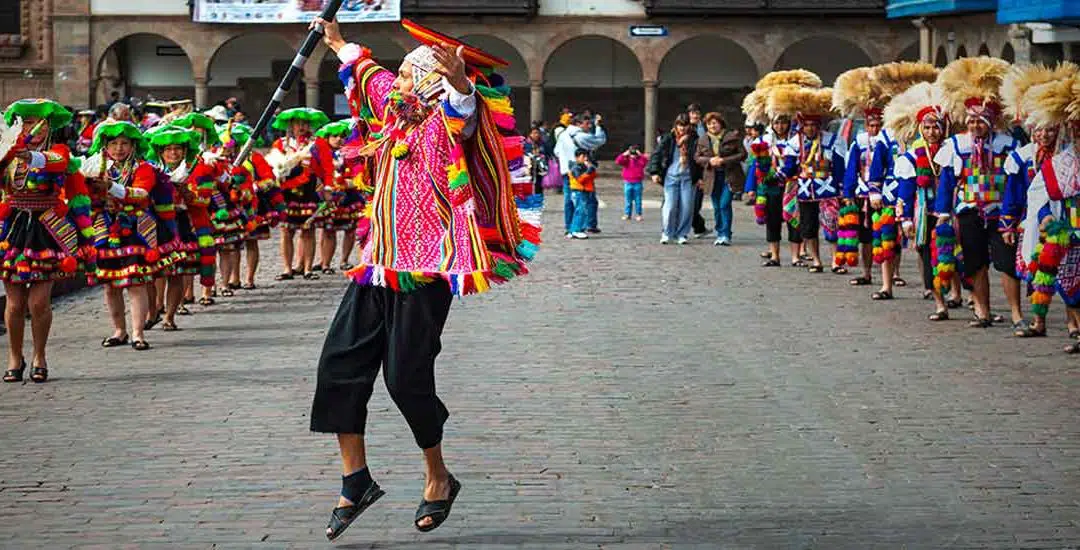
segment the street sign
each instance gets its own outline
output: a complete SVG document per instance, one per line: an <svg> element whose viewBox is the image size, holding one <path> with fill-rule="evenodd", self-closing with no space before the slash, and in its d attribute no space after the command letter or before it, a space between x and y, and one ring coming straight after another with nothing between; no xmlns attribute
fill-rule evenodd
<svg viewBox="0 0 1080 550"><path fill-rule="evenodd" d="M629 33L631 37L664 37L668 35L668 29L662 25L631 25L629 28Z"/></svg>

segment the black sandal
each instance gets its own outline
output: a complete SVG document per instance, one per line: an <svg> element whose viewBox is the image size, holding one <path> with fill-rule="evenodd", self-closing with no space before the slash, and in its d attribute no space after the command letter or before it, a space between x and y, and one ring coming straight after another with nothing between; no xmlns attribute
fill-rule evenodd
<svg viewBox="0 0 1080 550"><path fill-rule="evenodd" d="M957 309L963 306L963 299L950 299L945 303L949 309Z"/></svg>
<svg viewBox="0 0 1080 550"><path fill-rule="evenodd" d="M791 267L798 268L802 268L809 267L807 263L803 260L799 259L801 260L793 261L791 263Z"/></svg>
<svg viewBox="0 0 1080 550"><path fill-rule="evenodd" d="M1048 334L1045 325L1041 331L1036 329L1024 320L1012 324L1013 335L1018 338L1025 338L1044 337Z"/></svg>
<svg viewBox="0 0 1080 550"><path fill-rule="evenodd" d="M155 326L161 322L163 318L161 312L157 312L153 318L147 320L144 324L144 330L151 330Z"/></svg>
<svg viewBox="0 0 1080 550"><path fill-rule="evenodd" d="M1003 315L999 314L992 314L991 319L994 323L1003 323L1005 322L1005 318Z"/></svg>
<svg viewBox="0 0 1080 550"><path fill-rule="evenodd" d="M244 290L254 290L257 288L255 284L251 283L250 284L246 284L241 287Z"/></svg>
<svg viewBox="0 0 1080 550"><path fill-rule="evenodd" d="M229 283L227 286L228 289L235 290L233 291L238 290L242 288L241 284L237 283Z"/></svg>
<svg viewBox="0 0 1080 550"><path fill-rule="evenodd" d="M185 306L187 305L182 305L178 307L177 313L180 315L190 315L192 314L190 310Z"/></svg>
<svg viewBox="0 0 1080 550"><path fill-rule="evenodd" d="M105 348L119 347L120 346L127 345L129 342L129 337L130 336L126 335L122 338L108 337L102 340L101 346Z"/></svg>
<svg viewBox="0 0 1080 550"><path fill-rule="evenodd" d="M928 320L934 322L945 321L949 320L949 313L947 309L938 311L928 316Z"/></svg>
<svg viewBox="0 0 1080 550"><path fill-rule="evenodd" d="M906 280L901 277L894 277L894 279L893 284L898 287L905 287L908 285L907 284Z"/></svg>
<svg viewBox="0 0 1080 550"><path fill-rule="evenodd" d="M447 500L430 501L422 500L416 512L414 524L419 532L429 532L440 526L449 516L453 504L456 499L461 488L461 484L452 475L449 477L450 487L450 492ZM422 527L418 523L425 518L430 518L432 521L429 525Z"/></svg>
<svg viewBox="0 0 1080 550"><path fill-rule="evenodd" d="M215 304L216 302L213 298L205 297L199 299L199 304L203 306L211 306Z"/></svg>
<svg viewBox="0 0 1080 550"><path fill-rule="evenodd" d="M355 267L351 264L347 263L343 263L339 265L338 269L342 271L348 271L354 268Z"/></svg>
<svg viewBox="0 0 1080 550"><path fill-rule="evenodd" d="M162 330L165 332L173 332L180 331L180 328L173 322L167 321L162 322Z"/></svg>
<svg viewBox="0 0 1080 550"><path fill-rule="evenodd" d="M986 318L977 318L970 322L969 323L969 328L981 328L985 329L993 326L993 320Z"/></svg>
<svg viewBox="0 0 1080 550"><path fill-rule="evenodd" d="M365 511L386 493L373 481L361 497L351 505L334 508L327 529L326 535L329 541L333 541L342 535L347 528Z"/></svg>
<svg viewBox="0 0 1080 550"><path fill-rule="evenodd" d="M811 273L823 273L824 269L824 266L820 265L816 265L818 266L811 266L808 268L808 272Z"/></svg>
<svg viewBox="0 0 1080 550"><path fill-rule="evenodd" d="M234 290L230 287L222 289L221 294L222 297L234 297L235 295Z"/></svg>
<svg viewBox="0 0 1080 550"><path fill-rule="evenodd" d="M877 301L891 300L894 298L891 292L887 291L878 291L871 294L871 299Z"/></svg>
<svg viewBox="0 0 1080 550"><path fill-rule="evenodd" d="M282 281L293 280L295 277L293 273L281 273L275 277L276 282L277 281Z"/></svg>
<svg viewBox="0 0 1080 550"><path fill-rule="evenodd" d="M326 274L331 275L336 273L335 269L331 267L325 267L321 270L323 274Z"/></svg>
<svg viewBox="0 0 1080 550"><path fill-rule="evenodd" d="M1080 342L1075 342L1063 349L1066 354L1076 354L1080 353Z"/></svg>
<svg viewBox="0 0 1080 550"><path fill-rule="evenodd" d="M313 271L311 272L307 272L303 274L303 279L308 280L316 280L320 279L320 276Z"/></svg>
<svg viewBox="0 0 1080 550"><path fill-rule="evenodd" d="M868 277L861 276L849 280L849 285L854 286L867 286L872 283L872 279Z"/></svg>
<svg viewBox="0 0 1080 550"><path fill-rule="evenodd" d="M922 296L924 300L929 300L933 299L933 295L934 297L933 291L929 290L924 290L923 294Z"/></svg>
<svg viewBox="0 0 1080 550"><path fill-rule="evenodd" d="M848 269L842 266L833 266L831 269L832 273L841 275L849 273Z"/></svg>
<svg viewBox="0 0 1080 550"><path fill-rule="evenodd" d="M3 382L8 383L15 383L23 381L23 376L27 366L24 358L21 361L20 367L16 369L10 369L5 371L3 377Z"/></svg>
<svg viewBox="0 0 1080 550"><path fill-rule="evenodd" d="M1080 330L1074 330L1076 329L1069 331L1068 336L1070 339L1080 339Z"/></svg>
<svg viewBox="0 0 1080 550"><path fill-rule="evenodd" d="M48 366L34 366L31 370L31 376L30 374L31 381L37 384L44 383L48 380Z"/></svg>
<svg viewBox="0 0 1080 550"><path fill-rule="evenodd" d="M185 298L181 301L183 305L190 305L195 303L195 298Z"/></svg>
<svg viewBox="0 0 1080 550"><path fill-rule="evenodd" d="M779 260L771 259L767 260L760 265L763 267L778 267L781 265Z"/></svg>
<svg viewBox="0 0 1080 550"><path fill-rule="evenodd" d="M762 251L759 255L760 258L764 259L768 259L772 256L771 252L767 251L763 252Z"/></svg>
<svg viewBox="0 0 1080 550"><path fill-rule="evenodd" d="M132 348L137 351L145 351L151 349L149 343L144 340L134 340L131 344Z"/></svg>

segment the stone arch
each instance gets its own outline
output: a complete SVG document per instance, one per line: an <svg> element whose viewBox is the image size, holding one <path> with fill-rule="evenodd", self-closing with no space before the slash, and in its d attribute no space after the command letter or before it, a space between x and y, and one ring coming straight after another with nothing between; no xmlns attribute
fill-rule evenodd
<svg viewBox="0 0 1080 550"><path fill-rule="evenodd" d="M979 46L978 53L979 56L991 56L990 50L987 44L984 42Z"/></svg>
<svg viewBox="0 0 1080 550"><path fill-rule="evenodd" d="M458 37L464 42L505 60L509 63L508 67L499 70L499 74L505 79L507 84L513 88L528 88L530 80L530 72L529 65L521 50L511 43L496 35L483 33L470 33Z"/></svg>
<svg viewBox="0 0 1080 550"><path fill-rule="evenodd" d="M305 67L305 80L313 78L319 83L317 106L333 118L346 116L350 114L344 98L344 88L338 76L340 63L335 53L326 48L316 51ZM371 50L374 58L383 67L394 72L398 70L407 51L403 43L386 34L372 34L364 37L363 45Z"/></svg>
<svg viewBox="0 0 1080 550"><path fill-rule="evenodd" d="M287 39L278 33L254 31L233 35L219 44L213 51L207 63L206 74L208 90L208 103L212 104L230 97L237 97L245 108L252 109L267 102L293 58L295 52ZM291 94L285 101L287 106L296 105L303 95L295 97Z"/></svg>
<svg viewBox="0 0 1080 550"><path fill-rule="evenodd" d="M793 43L784 49L774 66L776 70L802 68L815 72L829 86L841 72L861 66L869 66L874 64L869 54L858 45L843 38L825 35L806 37Z"/></svg>
<svg viewBox="0 0 1080 550"><path fill-rule="evenodd" d="M1010 43L1005 43L1001 51L1000 57L1006 61L1010 63L1015 63L1015 52L1013 47Z"/></svg>
<svg viewBox="0 0 1080 550"><path fill-rule="evenodd" d="M575 111L588 109L605 115L605 124L611 144L640 143L644 132L644 120L643 67L633 50L623 42L603 35L584 35L568 40L560 41L545 62L543 71L544 89L544 113L558 113L563 106ZM618 146L613 145L608 152Z"/></svg>
<svg viewBox="0 0 1080 550"><path fill-rule="evenodd" d="M957 59L964 58L968 57L967 50L964 45L957 46L955 58Z"/></svg>
<svg viewBox="0 0 1080 550"><path fill-rule="evenodd" d="M895 58L895 61L910 61L915 62L920 61L920 50L919 43L916 41L911 43L898 53Z"/></svg>
<svg viewBox="0 0 1080 550"><path fill-rule="evenodd" d="M166 34L137 32L121 36L109 42L104 42L105 46L94 57L93 73L96 84L95 99L102 102L113 91L119 91L122 97L132 97L161 99L188 98L193 97L195 66L189 49Z"/></svg>
<svg viewBox="0 0 1080 550"><path fill-rule="evenodd" d="M946 49L944 46L939 46L935 55L934 64L937 67L945 67L948 63L948 57Z"/></svg>
<svg viewBox="0 0 1080 550"><path fill-rule="evenodd" d="M694 36L681 41L667 51L659 64L658 75L658 121L670 121L690 103L699 103L707 111L716 111L721 113L730 125L734 125L739 118L741 100L746 91L754 86L760 75L757 65L747 49L727 37L707 34ZM702 70L710 67L716 68L712 70Z"/></svg>

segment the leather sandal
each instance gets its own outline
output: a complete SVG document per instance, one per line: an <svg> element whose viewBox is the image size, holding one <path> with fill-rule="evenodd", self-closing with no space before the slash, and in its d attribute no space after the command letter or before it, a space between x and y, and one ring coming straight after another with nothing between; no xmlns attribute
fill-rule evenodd
<svg viewBox="0 0 1080 550"><path fill-rule="evenodd" d="M3 382L8 383L15 383L23 381L24 372L26 369L26 363L25 359L22 359L19 368L6 370L3 376Z"/></svg>
<svg viewBox="0 0 1080 550"><path fill-rule="evenodd" d="M429 532L440 526L449 516L453 504L456 499L461 488L461 484L451 475L449 478L450 486L450 491L448 499L444 500L432 501L422 500L416 512L414 524L419 532ZM419 522L425 518L429 518L433 521L426 526L419 526Z"/></svg>
<svg viewBox="0 0 1080 550"><path fill-rule="evenodd" d="M342 535L349 526L365 511L386 493L373 481L366 491L359 499L351 505L338 507L333 510L327 528L326 535L329 541L333 541Z"/></svg>
<svg viewBox="0 0 1080 550"><path fill-rule="evenodd" d="M45 383L48 379L48 366L34 366L31 370L31 376L30 374L31 381L38 384Z"/></svg>
<svg viewBox="0 0 1080 550"><path fill-rule="evenodd" d="M101 346L105 348L117 347L129 344L129 337L130 336L126 335L122 338L108 337L102 340Z"/></svg>
<svg viewBox="0 0 1080 550"><path fill-rule="evenodd" d="M936 312L928 316L928 320L934 322L945 321L949 320L949 313L947 309Z"/></svg>

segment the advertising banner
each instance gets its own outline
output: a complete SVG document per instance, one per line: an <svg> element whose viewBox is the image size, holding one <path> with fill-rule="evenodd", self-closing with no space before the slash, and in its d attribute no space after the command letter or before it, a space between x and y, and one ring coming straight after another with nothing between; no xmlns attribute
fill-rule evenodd
<svg viewBox="0 0 1080 550"><path fill-rule="evenodd" d="M195 0L194 21L201 23L301 23L308 22L320 14L328 0ZM345 0L337 15L338 21L344 23L371 22L392 22L400 20L400 0Z"/></svg>

